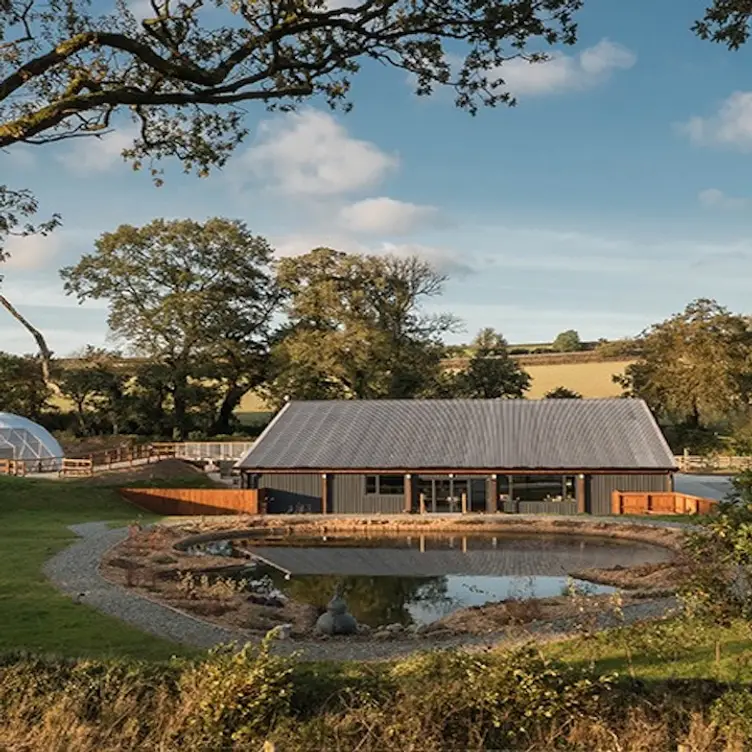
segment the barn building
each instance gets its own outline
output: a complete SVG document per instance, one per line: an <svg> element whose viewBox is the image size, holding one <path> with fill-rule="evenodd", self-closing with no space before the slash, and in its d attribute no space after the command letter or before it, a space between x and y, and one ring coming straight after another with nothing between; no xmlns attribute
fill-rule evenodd
<svg viewBox="0 0 752 752"><path fill-rule="evenodd" d="M377 514L474 512L499 513L610 514L612 491L672 491L675 468L673 455L645 402L633 399L463 400L374 400L289 402L275 417L248 453L238 462L244 488L264 488L269 513Z"/></svg>

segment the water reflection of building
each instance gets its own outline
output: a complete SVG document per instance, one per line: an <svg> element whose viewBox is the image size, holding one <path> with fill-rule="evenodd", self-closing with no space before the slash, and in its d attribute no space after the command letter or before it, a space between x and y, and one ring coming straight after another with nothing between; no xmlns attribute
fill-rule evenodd
<svg viewBox="0 0 752 752"><path fill-rule="evenodd" d="M269 513L312 512L341 514L456 513L462 512L579 513L609 514L612 491L671 491L675 460L650 411L643 401L626 399L576 400L409 400L288 402L239 464L245 487L265 488Z"/></svg>

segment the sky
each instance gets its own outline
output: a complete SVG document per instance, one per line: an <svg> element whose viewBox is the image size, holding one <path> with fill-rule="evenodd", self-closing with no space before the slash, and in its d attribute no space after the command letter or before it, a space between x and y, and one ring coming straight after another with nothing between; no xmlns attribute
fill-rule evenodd
<svg viewBox="0 0 752 752"><path fill-rule="evenodd" d="M577 46L556 50L551 61L532 65L518 60L505 65L502 74L519 105L483 110L475 117L455 108L451 91L418 98L406 73L371 65L354 79L351 113L334 113L315 100L291 114L270 114L261 106L247 105L251 134L223 170L201 180L167 164L166 185L155 188L146 172L134 173L119 155L130 139L126 128L97 140L80 140L41 147L15 146L0 154L0 182L32 189L40 197L42 213L61 212L64 225L47 238L11 239L11 259L2 266L4 293L46 334L51 348L62 357L88 345L108 345L106 302L79 304L63 293L58 271L94 249L95 238L123 223L139 225L158 217L204 219L215 215L244 220L253 232L267 237L279 255L294 255L323 245L348 252L420 254L450 277L442 296L430 302L429 310L453 312L465 325L450 341L468 341L481 327L492 326L513 342L549 341L560 331L574 327L584 339L628 337L678 311L696 297L711 297L736 312L750 313L747 296L752 270L752 47L736 52L696 39L689 28L705 7L702 1L585 0ZM35 349L29 335L5 314L0 317L0 350L22 353Z"/></svg>

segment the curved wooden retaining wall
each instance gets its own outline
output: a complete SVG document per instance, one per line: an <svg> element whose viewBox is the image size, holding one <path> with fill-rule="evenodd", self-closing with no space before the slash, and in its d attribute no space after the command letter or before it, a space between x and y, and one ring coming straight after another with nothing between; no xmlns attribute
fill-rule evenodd
<svg viewBox="0 0 752 752"><path fill-rule="evenodd" d="M128 501L148 511L158 514L170 516L226 515L231 514L256 515L264 512L264 491L255 489L240 490L234 489L179 489L157 488L120 488L120 494Z"/></svg>

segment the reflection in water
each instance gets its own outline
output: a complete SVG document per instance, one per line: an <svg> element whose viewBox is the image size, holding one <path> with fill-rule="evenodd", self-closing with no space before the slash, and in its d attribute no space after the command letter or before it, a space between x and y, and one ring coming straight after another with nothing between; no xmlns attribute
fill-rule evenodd
<svg viewBox="0 0 752 752"><path fill-rule="evenodd" d="M571 581L568 574L579 569L624 566L665 561L672 557L667 549L640 543L571 536L510 535L450 536L353 537L330 535L325 538L267 537L260 539L230 539L231 549L221 548L223 555L246 556L255 560L252 579L268 575L278 589L297 601L313 605L322 611L335 591L340 589L355 619L371 626L393 623L430 623L458 609L509 599L541 598L564 594ZM613 592L613 588L580 583L581 588L593 593Z"/></svg>

